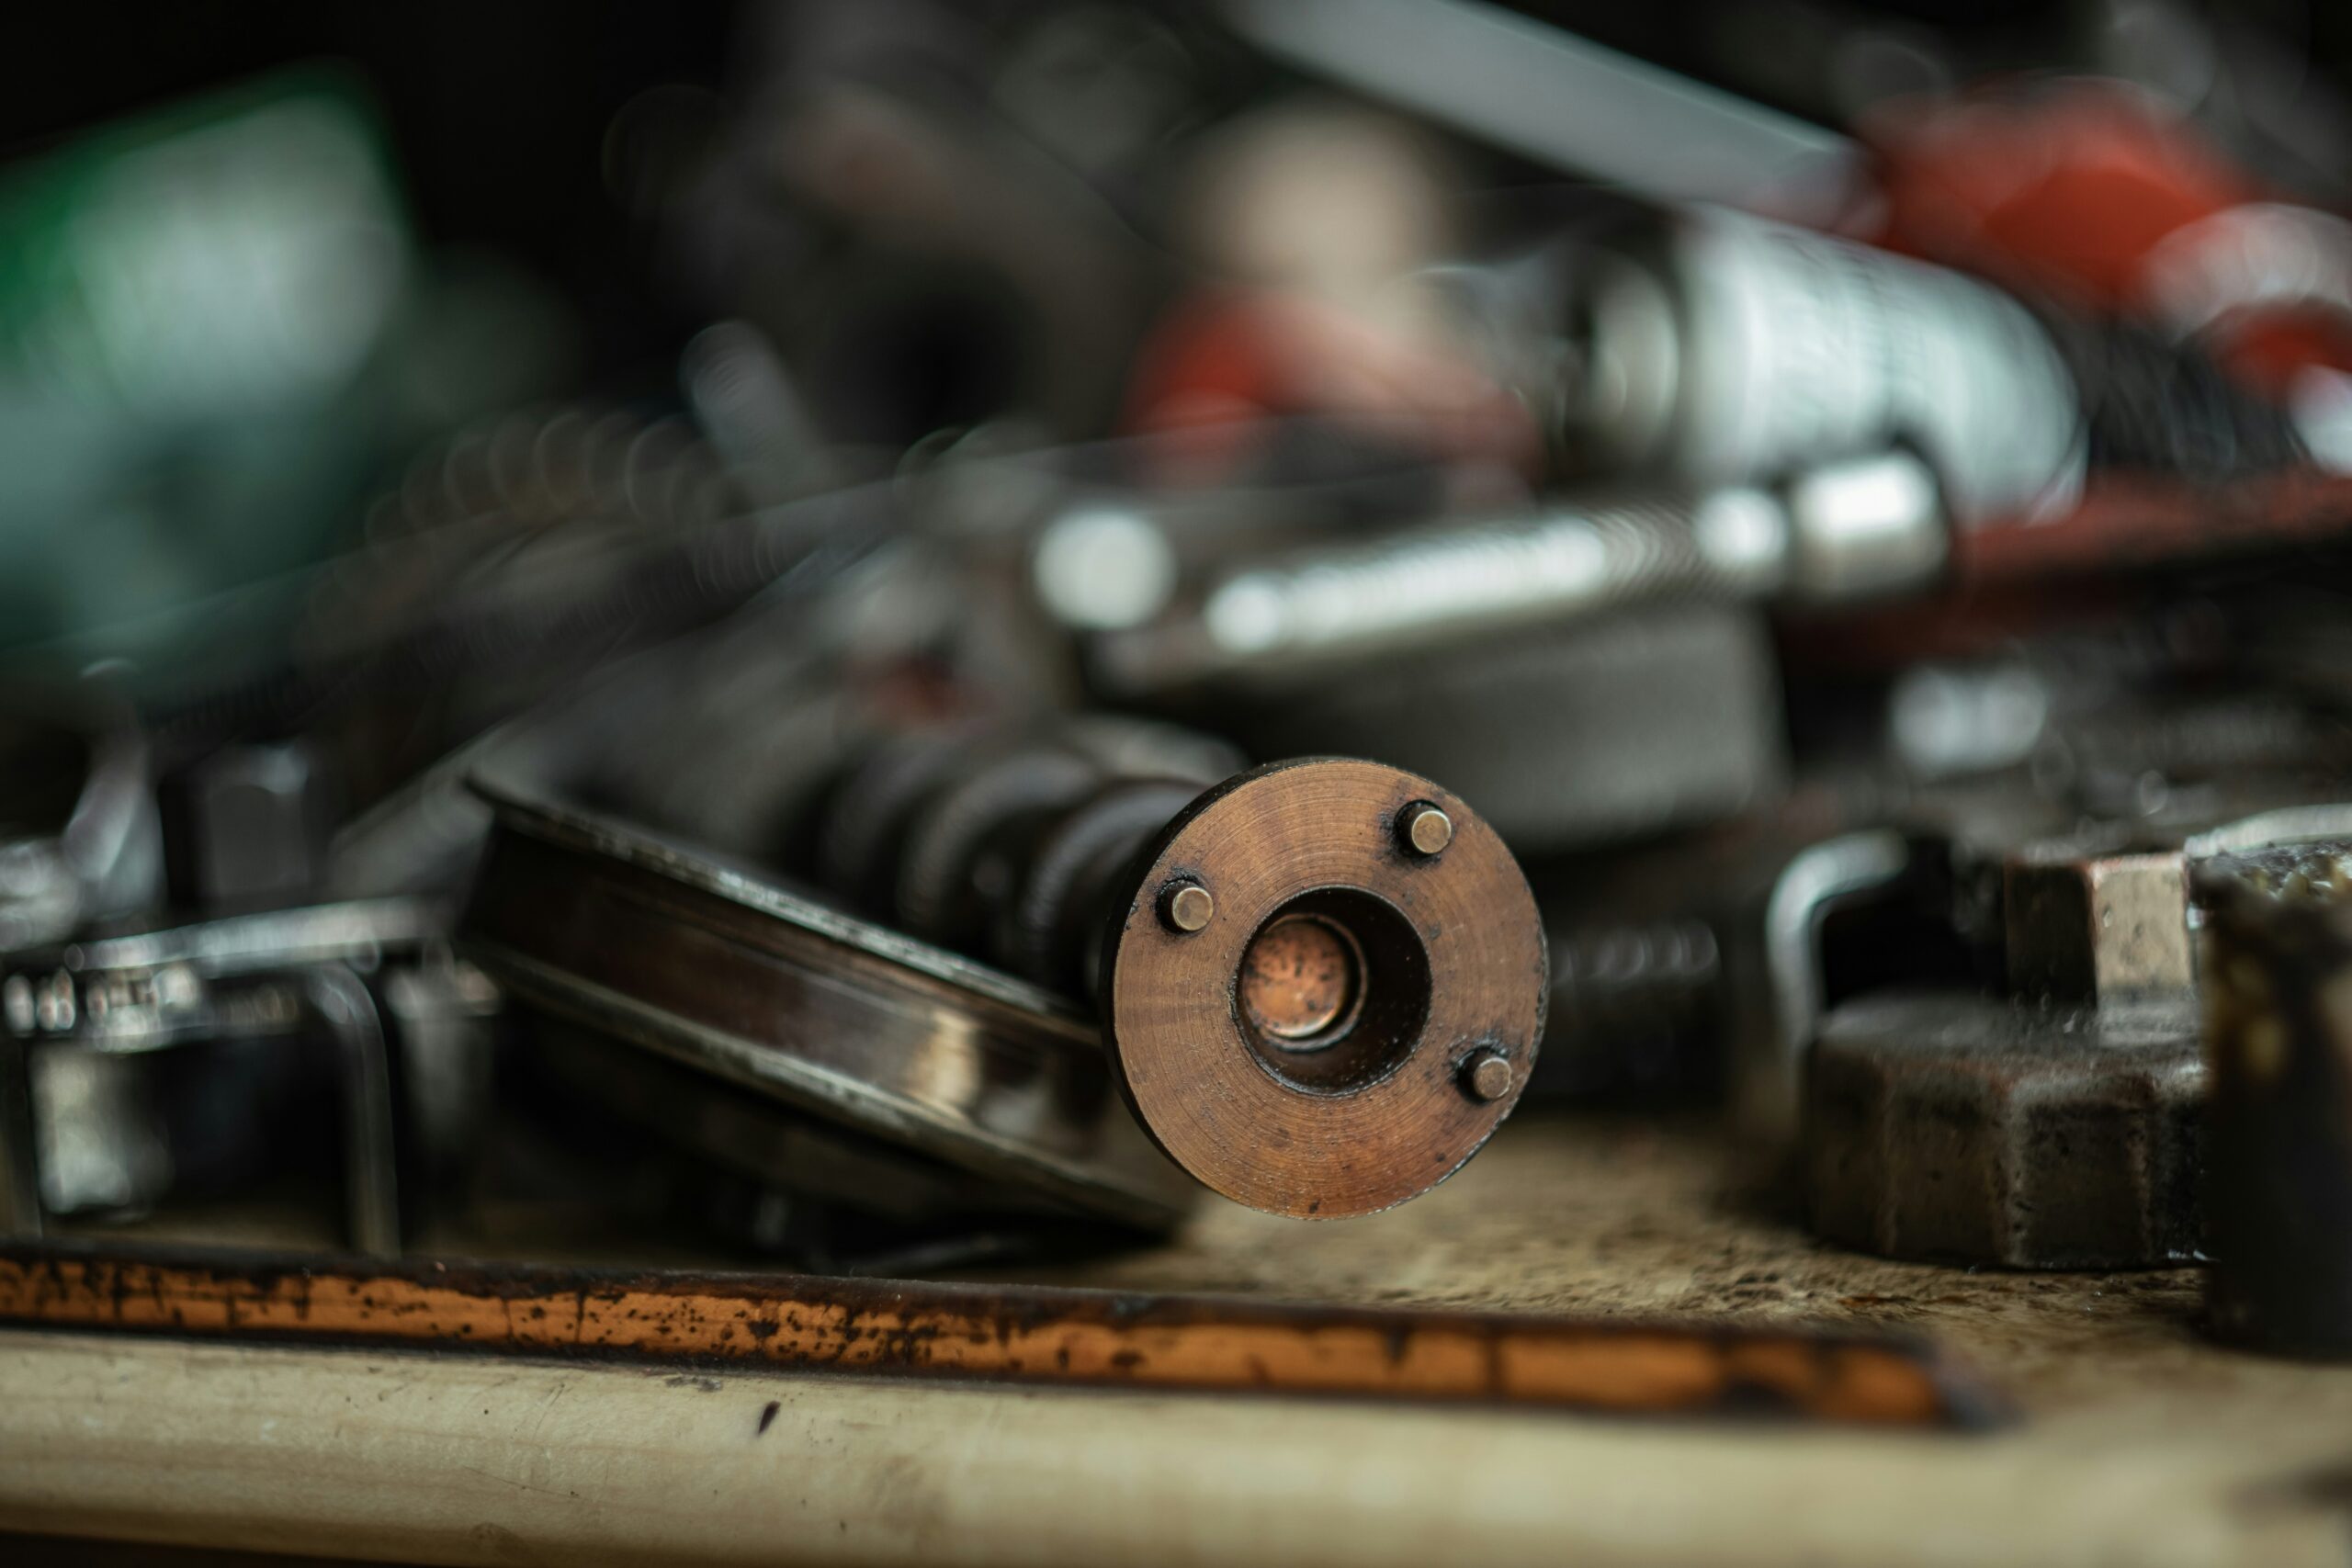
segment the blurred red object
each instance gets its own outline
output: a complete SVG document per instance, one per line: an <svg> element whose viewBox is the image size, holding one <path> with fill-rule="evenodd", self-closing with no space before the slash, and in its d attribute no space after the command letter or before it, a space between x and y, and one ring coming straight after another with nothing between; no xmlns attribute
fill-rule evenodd
<svg viewBox="0 0 2352 1568"><path fill-rule="evenodd" d="M2306 367L2352 368L2352 226L2334 215L2281 199L2208 144L2194 127L2143 93L2117 82L2074 79L1989 89L1927 105L1914 99L1879 113L1861 129L1879 156L1886 214L1879 243L1945 262L2073 306L2122 311L2201 343L2215 358L2254 389L2283 400Z"/></svg>
<svg viewBox="0 0 2352 1568"><path fill-rule="evenodd" d="M1251 422L1283 416L1317 416L1374 432L1404 446L1453 460L1490 460L1529 475L1540 468L1543 440L1526 405L1465 357L1427 342L1416 342L1307 295L1235 288L1204 290L1175 307L1147 339L1131 388L1126 427L1143 434L1182 434L1193 457L1205 460L1251 441Z"/></svg>

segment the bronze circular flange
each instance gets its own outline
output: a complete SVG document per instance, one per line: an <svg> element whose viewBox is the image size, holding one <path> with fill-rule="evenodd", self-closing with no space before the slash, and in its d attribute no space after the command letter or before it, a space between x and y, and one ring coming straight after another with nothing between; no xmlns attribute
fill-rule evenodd
<svg viewBox="0 0 2352 1568"><path fill-rule="evenodd" d="M1325 760L1276 763L1239 775L1196 799L1153 840L1131 899L1111 912L1102 997L1114 1073L1138 1120L1169 1156L1217 1192L1261 1210L1301 1217L1337 1218L1378 1212L1426 1191L1467 1161L1509 1112L1529 1079L1542 1025L1548 968L1540 917L1519 866L1492 829L1456 798L1419 777L1373 762ZM1163 913L1170 887L1205 889L1212 911L1196 930L1175 930ZM1398 830L1408 811L1442 811L1451 835L1434 854ZM1472 1079L1501 1090L1489 1100Z"/></svg>

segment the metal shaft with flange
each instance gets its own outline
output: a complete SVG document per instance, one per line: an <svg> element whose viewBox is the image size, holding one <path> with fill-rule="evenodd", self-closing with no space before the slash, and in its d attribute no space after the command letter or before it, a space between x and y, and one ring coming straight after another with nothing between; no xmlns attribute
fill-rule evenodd
<svg viewBox="0 0 2352 1568"><path fill-rule="evenodd" d="M1341 1217L1383 1210L1427 1190L1466 1162L1510 1111L1527 1082L1541 1030L1547 966L1540 919L1519 866L1496 834L1462 802L1431 782L1374 762L1331 759L1271 763L1204 789L1192 780L1122 776L1054 739L1009 743L966 738L918 760L914 744L893 744L847 771L820 822L818 861L833 890L926 940L959 948L1098 1006L1114 1077L1138 1120L1165 1154L1212 1189L1261 1210L1305 1217Z"/></svg>

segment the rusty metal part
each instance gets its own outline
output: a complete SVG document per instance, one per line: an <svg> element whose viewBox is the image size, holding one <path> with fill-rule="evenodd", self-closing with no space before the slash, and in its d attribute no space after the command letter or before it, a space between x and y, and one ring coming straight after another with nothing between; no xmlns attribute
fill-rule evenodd
<svg viewBox="0 0 2352 1568"><path fill-rule="evenodd" d="M1230 780L1194 801L1147 849L1139 879L1112 914L1100 992L1117 1078L1138 1119L1170 1156L1215 1190L1257 1208L1303 1218L1374 1213L1423 1192L1467 1161L1513 1106L1533 1064L1548 977L1542 926L1524 879L1502 841L1467 806L1429 782L1381 764L1333 760L1272 764ZM1163 888L1178 881L1216 889L1216 918L1193 933L1171 932L1155 911ZM1443 855L1413 854L1399 844L1393 827L1415 805L1435 806L1453 824ZM1501 1058L1513 1080L1493 1100L1463 1094L1457 1078L1474 1055Z"/></svg>
<svg viewBox="0 0 2352 1568"><path fill-rule="evenodd" d="M2187 919L2187 866L2180 852L2086 855L2070 846L2033 846L2005 867L2006 934L2009 984L2013 989L2104 1007L2184 998L2196 983Z"/></svg>
<svg viewBox="0 0 2352 1568"><path fill-rule="evenodd" d="M2206 1043L2212 1077L2209 1116L2208 1217L2212 1266L2208 1277L2209 1326L2221 1338L2263 1350L2314 1357L2352 1358L2352 915L2342 900L2351 885L2346 843L2336 842L2262 855L2221 857L2199 868L2199 886L2208 902Z"/></svg>
<svg viewBox="0 0 2352 1568"><path fill-rule="evenodd" d="M2027 1268L2123 1268L2194 1258L2200 1251L2199 1182L2202 1072L2193 1003L2121 1012L1930 991L1871 995L1833 1010L1809 1053L1804 1162L1810 1224L1824 1237L1885 1256Z"/></svg>
<svg viewBox="0 0 2352 1568"><path fill-rule="evenodd" d="M1243 956L1237 999L1245 1021L1282 1050L1316 1050L1351 1026L1362 1006L1366 982L1364 955L1359 943L1345 927L1317 917L1302 915L1279 918L1252 939Z"/></svg>
<svg viewBox="0 0 2352 1568"><path fill-rule="evenodd" d="M1804 1173L1814 1227L1830 1238L1889 1255L2036 1268L2142 1267L2201 1257L2205 1248L2203 1108L2209 1070L2198 1045L2199 975L2192 946L2191 866L2320 864L2301 843L2346 831L2346 807L2323 801L2237 815L2244 803L2199 831L2184 823L2092 824L2064 837L2032 840L1996 815L1954 829L1946 852L1955 874L1953 924L1970 923L1968 885L1999 877L2007 994L1898 987L1849 999L1826 1016L1805 1060ZM2199 888L2227 884L2200 871Z"/></svg>
<svg viewBox="0 0 2352 1568"><path fill-rule="evenodd" d="M1255 1207L1296 1216L1340 1217L1384 1209L1424 1191L1466 1161L1512 1107L1530 1075L1542 1017L1546 956L1532 895L1499 838L1453 795L1398 769L1337 759L1272 764L1199 794L1163 780L1091 781L1069 771L1069 747L1050 730L1024 738L966 734L933 747L902 739L859 764L814 830L828 851L855 841L855 863L826 863L836 890L914 934L1016 965L1028 978L1099 1000L1114 1077L1145 1128L1172 1159L1215 1190ZM1493 1093L1462 1091L1464 1066L1477 1053L1500 1059L1484 1080ZM903 866L956 863L954 876L876 875L897 852ZM876 832L875 798L891 795L894 832ZM967 912L953 923L925 918L949 907ZM902 784L918 771L933 781L924 789Z"/></svg>
<svg viewBox="0 0 2352 1568"><path fill-rule="evenodd" d="M520 1002L968 1171L1137 1226L1164 1229L1186 1210L1191 1191L1138 1135L1115 1101L1091 1022L1069 1000L614 822L541 804L498 799L498 829L460 926L460 940Z"/></svg>
<svg viewBox="0 0 2352 1568"><path fill-rule="evenodd" d="M2033 1268L2136 1267L2190 1258L2200 1249L2199 1116L2205 1075L2198 1048L2185 852L2118 852L2070 840L2024 844L2000 866L2010 996L1894 990L1849 1000L1826 1018L1805 1062L1804 1168L1811 1224L1824 1236L1886 1255Z"/></svg>
<svg viewBox="0 0 2352 1568"><path fill-rule="evenodd" d="M606 1274L533 1267L366 1267L345 1260L232 1254L131 1254L54 1246L0 1247L0 1322L75 1329L293 1341L355 1342L663 1362L718 1360L790 1370L1295 1396L1351 1396L1661 1416L1812 1420L1902 1427L1980 1427L2002 1417L2001 1406L1967 1375L1917 1341L1778 1326L1698 1326L1444 1310L1356 1308L1040 1288L856 1280L795 1275Z"/></svg>

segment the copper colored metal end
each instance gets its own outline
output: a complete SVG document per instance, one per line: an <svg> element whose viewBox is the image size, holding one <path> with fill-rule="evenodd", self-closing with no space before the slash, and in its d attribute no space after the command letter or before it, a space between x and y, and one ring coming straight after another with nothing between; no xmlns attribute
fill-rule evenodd
<svg viewBox="0 0 2352 1568"><path fill-rule="evenodd" d="M1113 1071L1140 1122L1171 1159L1210 1187L1253 1208L1304 1217L1340 1217L1384 1210L1426 1190L1470 1158L1516 1102L1534 1057L1547 981L1541 921L1516 863L1488 826L1430 782L1377 763L1328 760L1271 765L1229 780L1187 807L1148 849L1136 897L1111 917L1101 991ZM1189 882L1216 887L1216 919L1193 933L1171 930L1159 889ZM1461 1065L1481 1052L1497 1065L1466 1081Z"/></svg>
<svg viewBox="0 0 2352 1568"><path fill-rule="evenodd" d="M1243 957L1238 999L1247 1021L1263 1035L1291 1050L1313 1050L1334 1043L1352 1023L1363 996L1363 961L1361 948L1343 927L1310 915L1280 918L1253 938Z"/></svg>

